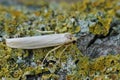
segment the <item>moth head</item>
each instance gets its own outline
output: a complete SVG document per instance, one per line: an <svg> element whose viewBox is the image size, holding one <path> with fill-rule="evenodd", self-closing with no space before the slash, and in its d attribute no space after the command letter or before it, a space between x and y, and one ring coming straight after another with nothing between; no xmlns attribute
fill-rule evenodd
<svg viewBox="0 0 120 80"><path fill-rule="evenodd" d="M77 38L71 34L70 33L66 33L65 36L65 37L69 39L70 42L73 42L77 40Z"/></svg>

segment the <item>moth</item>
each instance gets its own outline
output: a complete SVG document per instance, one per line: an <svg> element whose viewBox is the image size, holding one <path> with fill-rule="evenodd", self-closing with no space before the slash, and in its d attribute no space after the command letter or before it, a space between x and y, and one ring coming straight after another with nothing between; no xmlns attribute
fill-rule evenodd
<svg viewBox="0 0 120 80"><path fill-rule="evenodd" d="M74 36L73 38L73 35L69 33L63 33L61 34L51 34L47 35L35 36L29 37L15 38L6 39L6 45L12 48L28 49L32 49L43 48L49 47L56 46L69 43L75 41L76 40Z"/></svg>

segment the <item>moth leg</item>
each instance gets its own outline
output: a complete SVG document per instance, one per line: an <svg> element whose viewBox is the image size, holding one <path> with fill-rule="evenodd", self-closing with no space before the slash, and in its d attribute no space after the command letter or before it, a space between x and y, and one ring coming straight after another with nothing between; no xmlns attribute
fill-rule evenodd
<svg viewBox="0 0 120 80"><path fill-rule="evenodd" d="M59 58L59 62L61 62L61 57L64 52L70 45L65 45L65 47L60 54Z"/></svg>
<svg viewBox="0 0 120 80"><path fill-rule="evenodd" d="M58 49L64 45L60 45L56 47L49 51L44 58L42 62L42 66L45 60L51 52L52 52Z"/></svg>

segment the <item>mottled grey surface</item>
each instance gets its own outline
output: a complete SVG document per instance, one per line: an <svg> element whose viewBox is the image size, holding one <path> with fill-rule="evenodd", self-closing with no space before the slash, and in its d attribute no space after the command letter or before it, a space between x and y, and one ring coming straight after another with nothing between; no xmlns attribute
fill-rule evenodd
<svg viewBox="0 0 120 80"><path fill-rule="evenodd" d="M120 53L120 34L119 34L115 36L111 36L103 38L100 38L96 39L96 41L88 47L89 42L94 38L94 35L92 34L86 34L88 35L81 36L78 40L77 42L78 46L78 47L83 54L83 55L88 56L90 56L92 58L98 57L102 55L105 55L103 56L110 54L116 54Z"/></svg>
<svg viewBox="0 0 120 80"><path fill-rule="evenodd" d="M104 56L110 54L120 54L120 20L116 18L113 18L113 19L110 25L110 29L108 34L106 35L108 36L100 35L95 35L89 32L89 26L93 24L96 24L94 23L98 20L95 18L88 17L86 20L82 20L78 22L80 22L81 31L75 35L78 37L77 43L79 50L84 54L82 55L88 56L92 58L94 58L104 55ZM95 20L95 22L92 21Z"/></svg>

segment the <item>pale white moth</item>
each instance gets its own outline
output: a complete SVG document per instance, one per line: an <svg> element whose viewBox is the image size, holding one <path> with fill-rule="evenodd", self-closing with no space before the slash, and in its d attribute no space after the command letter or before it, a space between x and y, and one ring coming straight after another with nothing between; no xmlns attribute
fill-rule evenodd
<svg viewBox="0 0 120 80"><path fill-rule="evenodd" d="M75 37L73 38L72 34L68 33L63 33L61 34L53 34L45 35L37 36L29 37L15 38L6 39L6 45L12 48L29 49L31 49L42 48L56 46L69 43L75 41Z"/></svg>

